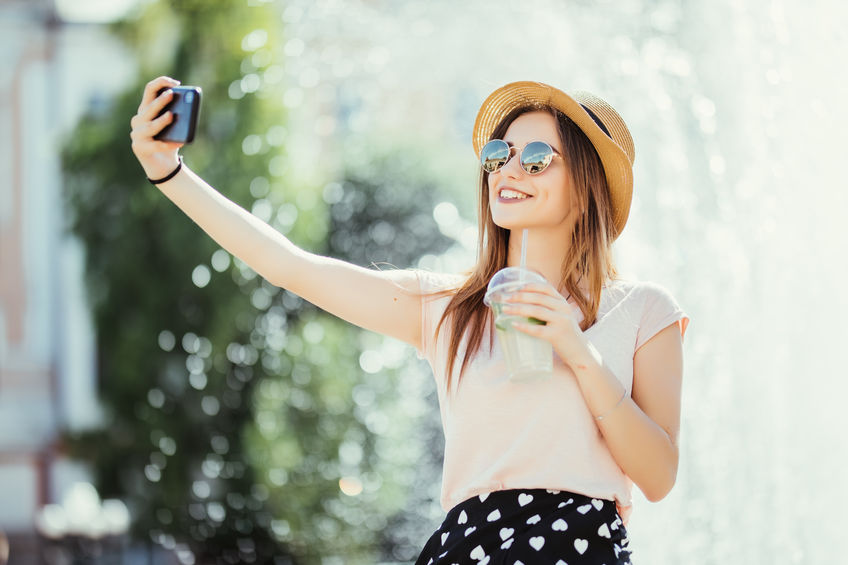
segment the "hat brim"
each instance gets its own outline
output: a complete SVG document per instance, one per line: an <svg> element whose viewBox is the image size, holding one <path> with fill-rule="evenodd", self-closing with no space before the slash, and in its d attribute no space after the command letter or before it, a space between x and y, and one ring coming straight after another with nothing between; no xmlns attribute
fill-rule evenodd
<svg viewBox="0 0 848 565"><path fill-rule="evenodd" d="M620 234L628 219L632 198L633 183L632 162L632 141L621 119L615 114L621 124L619 131L613 131L612 135L619 137L625 136L630 143L630 156L611 137L607 135L584 108L581 102L589 106L608 128L616 122L604 120L603 111L615 113L604 101L590 94L581 92L570 95L547 84L530 81L521 81L508 84L492 92L483 103L475 121L472 141L475 153L479 156L481 149L489 140L495 128L510 112L519 107L542 105L552 107L562 112L577 124L593 145L602 163L610 192L614 238Z"/></svg>

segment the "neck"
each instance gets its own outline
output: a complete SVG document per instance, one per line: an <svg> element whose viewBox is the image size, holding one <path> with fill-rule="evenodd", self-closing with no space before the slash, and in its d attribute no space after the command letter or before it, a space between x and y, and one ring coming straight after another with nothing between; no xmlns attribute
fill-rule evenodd
<svg viewBox="0 0 848 565"><path fill-rule="evenodd" d="M552 233L542 228L529 228L527 236L526 267L539 273L554 286L562 292L563 286L562 266L571 241L560 233ZM523 229L512 229L510 233L507 261L508 266L520 266Z"/></svg>

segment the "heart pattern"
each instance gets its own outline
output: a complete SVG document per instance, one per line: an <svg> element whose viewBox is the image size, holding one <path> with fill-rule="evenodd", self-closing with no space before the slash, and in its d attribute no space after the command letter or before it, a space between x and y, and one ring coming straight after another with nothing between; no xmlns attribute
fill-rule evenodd
<svg viewBox="0 0 848 565"><path fill-rule="evenodd" d="M555 531L565 531L568 527L566 521L560 518L555 521L552 525L552 529Z"/></svg>
<svg viewBox="0 0 848 565"><path fill-rule="evenodd" d="M569 498L569 500L564 502L561 502L558 504L558 508L561 508L570 504L574 502L573 498Z"/></svg>
<svg viewBox="0 0 848 565"><path fill-rule="evenodd" d="M569 564L587 559L600 562L630 563L625 526L609 501L553 489L495 491L474 495L459 506L458 512L435 533L417 562L422 563L429 558L428 565L468 563L475 565L493 565L503 563L507 565L532 565L542 559L555 565L569 565L563 558L570 556ZM571 505L568 510L559 510Z"/></svg>
<svg viewBox="0 0 848 565"><path fill-rule="evenodd" d="M471 551L470 556L471 558L479 561L479 560L483 559L486 555L484 550L483 550L482 546L478 545Z"/></svg>
<svg viewBox="0 0 848 565"><path fill-rule="evenodd" d="M541 536L537 536L529 538L529 544L537 551L541 550L545 543L545 538Z"/></svg>
<svg viewBox="0 0 848 565"><path fill-rule="evenodd" d="M574 547L582 556L588 548L588 540L578 538L574 540Z"/></svg>

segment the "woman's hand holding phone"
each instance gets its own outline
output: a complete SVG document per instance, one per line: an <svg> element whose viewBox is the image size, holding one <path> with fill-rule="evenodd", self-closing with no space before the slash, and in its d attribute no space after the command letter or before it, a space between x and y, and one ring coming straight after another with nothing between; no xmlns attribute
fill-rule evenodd
<svg viewBox="0 0 848 565"><path fill-rule="evenodd" d="M133 152L143 168L148 178L157 179L168 175L179 163L178 151L182 147L183 143L156 140L154 136L173 121L173 116L171 112L166 112L159 117L160 112L171 100L173 95L169 88L179 85L179 81L169 77L161 76L147 83L137 113L130 121L132 129L130 134ZM166 89L162 93L157 95L162 89Z"/></svg>
<svg viewBox="0 0 848 565"><path fill-rule="evenodd" d="M299 248L273 227L223 195L193 172L183 167L182 172L169 182L175 190L163 190L164 194L225 250L245 263L271 284L287 289L328 312L363 328L401 340L421 348L421 312L418 276L414 271L377 271L305 251ZM173 121L171 110L159 116L174 98L169 91L179 85L179 81L163 76L150 81L146 86L137 113L131 120L132 149L149 179L159 180L171 174L180 163L178 152L184 143L155 139L158 134ZM184 107L200 103L199 88L193 87L184 91L197 93L193 99L185 99ZM193 128L188 127L189 138Z"/></svg>

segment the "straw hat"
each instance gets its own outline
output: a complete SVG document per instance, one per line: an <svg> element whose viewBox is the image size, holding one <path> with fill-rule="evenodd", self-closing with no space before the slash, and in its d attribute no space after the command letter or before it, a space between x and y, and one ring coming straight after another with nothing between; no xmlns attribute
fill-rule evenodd
<svg viewBox="0 0 848 565"><path fill-rule="evenodd" d="M558 109L571 119L584 132L595 148L601 160L610 191L615 238L622 232L628 217L632 198L633 178L632 167L635 157L635 149L629 130L620 115L605 101L587 92L575 92L570 95L544 83L528 81L521 81L508 84L497 89L484 101L478 113L473 130L473 147L478 156L497 125L507 114L518 107L544 105Z"/></svg>

